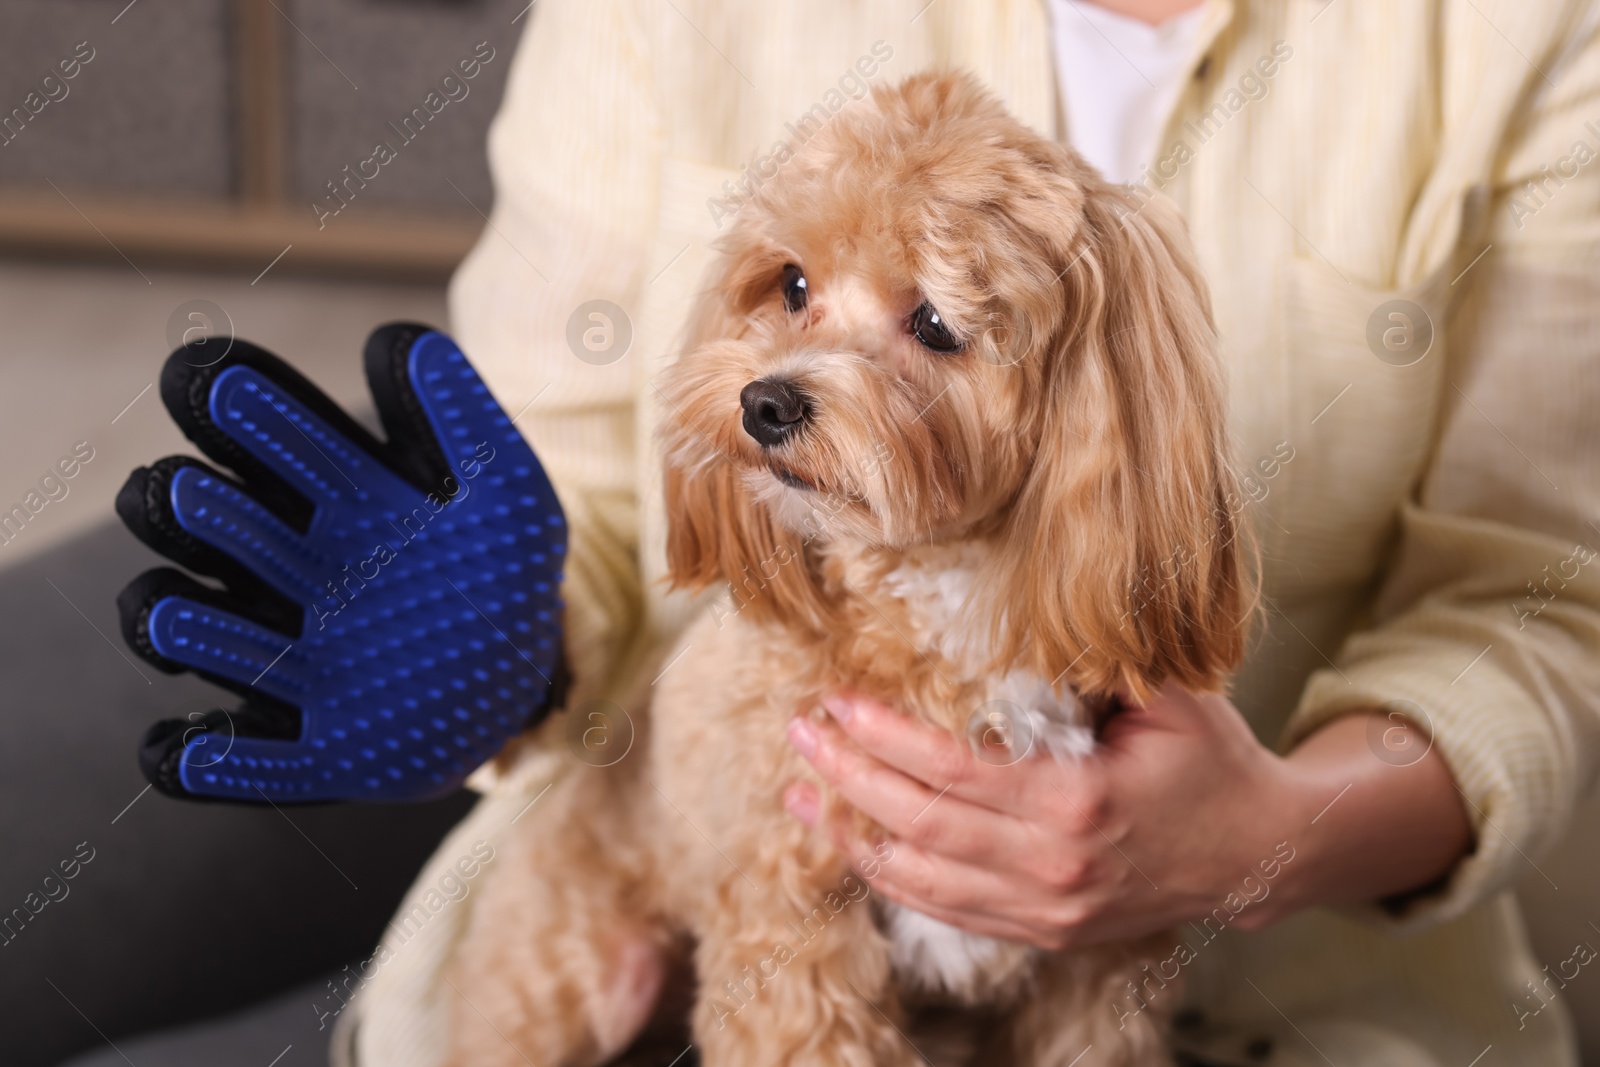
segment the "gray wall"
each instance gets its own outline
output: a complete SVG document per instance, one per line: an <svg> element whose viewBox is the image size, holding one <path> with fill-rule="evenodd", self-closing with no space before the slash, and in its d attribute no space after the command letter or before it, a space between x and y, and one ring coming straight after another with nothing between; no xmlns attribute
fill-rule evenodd
<svg viewBox="0 0 1600 1067"><path fill-rule="evenodd" d="M46 105L0 153L0 187L45 188L47 179L66 191L226 199L237 189L234 118L233 5L227 0L139 0L124 12L125 0L0 0L0 114L9 114L82 40L90 43L95 57L68 83L66 97ZM486 210L491 198L484 148L486 131L500 96L516 41L532 13L513 23L527 0L274 0L290 21L281 24L286 48L289 201L309 201L345 166L369 158L376 140L388 140L400 153L360 195L370 204L434 214L474 214L450 182ZM484 40L496 51L462 99L447 105L416 140L402 147L387 123L399 120Z"/></svg>

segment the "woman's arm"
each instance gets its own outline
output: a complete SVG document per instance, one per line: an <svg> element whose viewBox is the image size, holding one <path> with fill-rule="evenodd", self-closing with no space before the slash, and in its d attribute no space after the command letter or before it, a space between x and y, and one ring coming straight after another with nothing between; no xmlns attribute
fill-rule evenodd
<svg viewBox="0 0 1600 1067"><path fill-rule="evenodd" d="M1311 798L1328 797L1308 835L1308 845L1286 886L1279 917L1301 907L1345 904L1393 898L1440 881L1473 846L1473 834L1466 801L1429 737L1414 725L1377 710L1350 714L1331 722L1305 740L1283 761L1302 793Z"/></svg>
<svg viewBox="0 0 1600 1067"><path fill-rule="evenodd" d="M893 860L877 866L872 883L889 898L967 930L1055 948L1134 937L1213 915L1220 908L1239 929L1261 928L1304 907L1378 898L1418 888L1438 879L1467 851L1472 835L1464 805L1443 762L1409 726L1371 713L1341 717L1284 758L1262 746L1226 697L1168 687L1144 706L1130 708L1108 723L1096 754L1072 766L1038 755L1004 767L978 760L966 743L869 700L829 700L830 719L796 718L790 741L848 801L886 827L894 845ZM801 782L785 796L792 813L814 825L819 816L817 791ZM848 836L848 819L834 818L823 825L845 855L873 854Z"/></svg>

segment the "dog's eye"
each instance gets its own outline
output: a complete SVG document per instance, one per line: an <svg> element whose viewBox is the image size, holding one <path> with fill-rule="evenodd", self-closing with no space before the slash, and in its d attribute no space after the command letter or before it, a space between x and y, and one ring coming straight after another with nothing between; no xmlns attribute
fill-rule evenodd
<svg viewBox="0 0 1600 1067"><path fill-rule="evenodd" d="M782 283L781 287L785 306L788 311L796 312L806 308L808 294L807 281L800 267L794 264L786 264L783 269Z"/></svg>
<svg viewBox="0 0 1600 1067"><path fill-rule="evenodd" d="M965 343L959 339L948 329L938 311L929 302L924 302L912 314L909 325L913 334L922 345L931 351L942 354L952 354L960 351L965 347Z"/></svg>

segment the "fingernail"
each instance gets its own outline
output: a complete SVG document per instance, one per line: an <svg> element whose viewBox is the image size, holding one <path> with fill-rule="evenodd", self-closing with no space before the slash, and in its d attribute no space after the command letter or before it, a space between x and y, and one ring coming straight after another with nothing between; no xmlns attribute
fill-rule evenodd
<svg viewBox="0 0 1600 1067"><path fill-rule="evenodd" d="M818 799L815 789L807 783L795 783L786 790L784 796L784 806L789 812L807 826L814 826L818 815Z"/></svg>
<svg viewBox="0 0 1600 1067"><path fill-rule="evenodd" d="M798 716L790 720L787 729L787 735L790 743L803 756L809 759L815 754L819 743L819 738L814 726L803 717Z"/></svg>
<svg viewBox="0 0 1600 1067"><path fill-rule="evenodd" d="M826 710L841 724L849 724L855 713L855 708L852 702L842 697L836 696L824 697L822 703Z"/></svg>

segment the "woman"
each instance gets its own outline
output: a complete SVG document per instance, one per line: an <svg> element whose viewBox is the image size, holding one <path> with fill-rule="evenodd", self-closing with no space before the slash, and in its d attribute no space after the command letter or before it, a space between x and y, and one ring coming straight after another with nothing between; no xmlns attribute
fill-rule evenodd
<svg viewBox="0 0 1600 1067"><path fill-rule="evenodd" d="M1209 0L895 0L769 5L544 0L536 10L490 142L499 198L490 227L452 285L453 331L540 452L569 512L568 648L578 682L572 705L621 692L700 605L664 595L654 376L671 350L720 226L796 139L878 83L936 64L971 68L1033 127L1067 139L1113 177L1139 182L1183 207L1211 288L1231 384L1231 418L1247 511L1265 550L1263 630L1229 698L1170 689L1112 722L1101 754L1068 777L1035 760L998 773L961 746L841 694L828 729L792 727L791 739L829 781L898 837L897 859L873 883L884 894L966 929L1057 947L1180 927L1165 974L1187 977L1179 1046L1199 1062L1468 1064L1489 1053L1520 1064L1577 1062L1556 978L1532 961L1508 887L1559 837L1600 756L1600 597L1592 353L1600 339L1599 175L1600 51L1586 4L1430 0L1407 5ZM342 1021L342 1052L362 1064L436 1064L450 989L437 977L466 909L451 909L402 946ZM478 782L488 794L434 861L505 830L565 763L560 737L508 751ZM1158 976L1106 1010L1138 1013L1166 987ZM795 816L815 823L815 794L797 786L786 798Z"/></svg>

